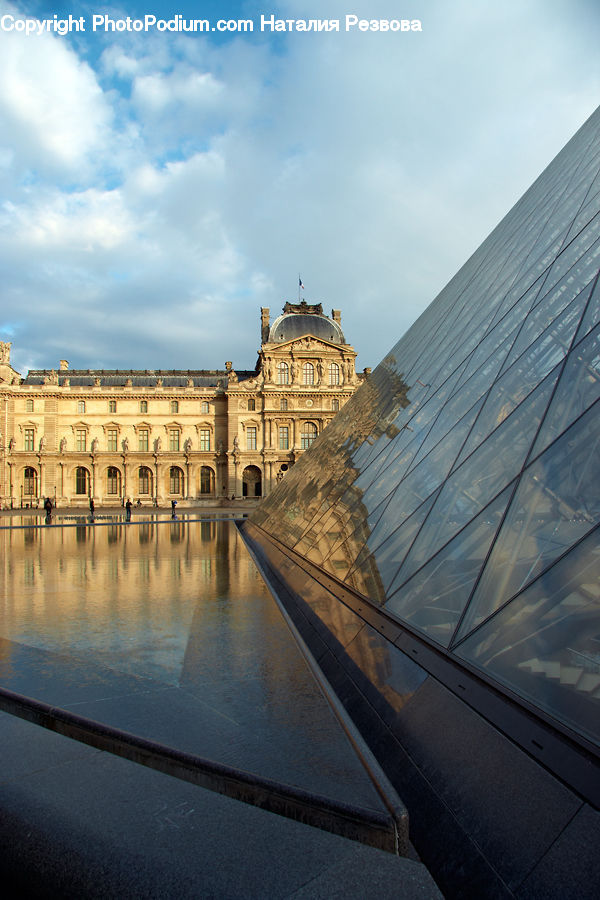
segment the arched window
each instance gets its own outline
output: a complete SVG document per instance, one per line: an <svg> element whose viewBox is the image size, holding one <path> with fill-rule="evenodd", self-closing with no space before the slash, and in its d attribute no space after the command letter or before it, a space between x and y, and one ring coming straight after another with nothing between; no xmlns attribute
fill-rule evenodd
<svg viewBox="0 0 600 900"><path fill-rule="evenodd" d="M89 476L88 470L84 467L81 466L76 468L76 495L84 495L88 494Z"/></svg>
<svg viewBox="0 0 600 900"><path fill-rule="evenodd" d="M148 467L144 466L139 468L138 491L140 495L148 495L151 493L152 477L152 472Z"/></svg>
<svg viewBox="0 0 600 900"><path fill-rule="evenodd" d="M107 471L107 494L112 495L120 495L120 473L118 467L110 466Z"/></svg>
<svg viewBox="0 0 600 900"><path fill-rule="evenodd" d="M332 399L332 411L336 412L339 411L340 407L340 403L339 399Z"/></svg>
<svg viewBox="0 0 600 900"><path fill-rule="evenodd" d="M25 496L32 497L37 495L37 472L35 468L31 467L26 467L24 471L24 476L23 491Z"/></svg>
<svg viewBox="0 0 600 900"><path fill-rule="evenodd" d="M289 367L287 363L283 361L280 361L277 366L278 376L278 383L286 386L289 382Z"/></svg>
<svg viewBox="0 0 600 900"><path fill-rule="evenodd" d="M214 492L214 473L211 467L206 466L202 466L200 473L200 494L209 494Z"/></svg>
<svg viewBox="0 0 600 900"><path fill-rule="evenodd" d="M140 400L140 413L147 413L148 411L148 401L144 400Z"/></svg>
<svg viewBox="0 0 600 900"><path fill-rule="evenodd" d="M209 414L209 405L208 401L202 401L201 406L201 412L205 414Z"/></svg>
<svg viewBox="0 0 600 900"><path fill-rule="evenodd" d="M77 402L77 412L80 413L85 413L86 409L86 405L84 400L81 400Z"/></svg>
<svg viewBox="0 0 600 900"><path fill-rule="evenodd" d="M334 386L339 385L340 381L340 371L339 367L337 363L330 363L328 368L329 374L329 385Z"/></svg>
<svg viewBox="0 0 600 900"><path fill-rule="evenodd" d="M176 400L172 400L170 406L171 410L171 414L177 414L179 411L179 402Z"/></svg>
<svg viewBox="0 0 600 900"><path fill-rule="evenodd" d="M311 422L307 422L303 424L301 434L301 449L308 449L317 436L317 428L315 424Z"/></svg>
<svg viewBox="0 0 600 900"><path fill-rule="evenodd" d="M32 399L27 399L26 402L26 412L33 412L34 410L34 400Z"/></svg>
<svg viewBox="0 0 600 900"><path fill-rule="evenodd" d="M183 472L178 466L171 466L169 476L170 477L169 488L171 494L181 494L183 490Z"/></svg>
<svg viewBox="0 0 600 900"><path fill-rule="evenodd" d="M313 364L309 362L305 362L303 365L303 385L314 385L314 368Z"/></svg>

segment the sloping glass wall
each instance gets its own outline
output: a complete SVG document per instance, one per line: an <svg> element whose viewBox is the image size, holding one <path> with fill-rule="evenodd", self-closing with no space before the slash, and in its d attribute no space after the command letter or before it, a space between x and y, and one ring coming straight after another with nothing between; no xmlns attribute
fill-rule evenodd
<svg viewBox="0 0 600 900"><path fill-rule="evenodd" d="M254 523L456 659L464 660L590 741L600 743L600 231L600 109L586 123L386 357L324 433L253 516Z"/></svg>

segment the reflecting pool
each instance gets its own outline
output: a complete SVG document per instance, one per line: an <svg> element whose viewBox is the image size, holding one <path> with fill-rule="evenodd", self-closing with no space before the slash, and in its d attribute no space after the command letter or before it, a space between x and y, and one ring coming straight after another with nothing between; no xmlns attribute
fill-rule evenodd
<svg viewBox="0 0 600 900"><path fill-rule="evenodd" d="M0 530L0 682L4 687L177 748L336 797L378 808L379 802L343 732L313 678L285 622L232 521L155 518L135 522L90 521L82 516L81 520L45 527L41 518L31 525L13 520Z"/></svg>

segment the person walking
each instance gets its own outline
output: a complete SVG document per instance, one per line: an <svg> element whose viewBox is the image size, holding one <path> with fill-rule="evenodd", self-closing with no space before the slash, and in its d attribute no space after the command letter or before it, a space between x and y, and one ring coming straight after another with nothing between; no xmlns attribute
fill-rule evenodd
<svg viewBox="0 0 600 900"><path fill-rule="evenodd" d="M126 509L126 521L130 521L131 519L131 515L132 503L129 497L125 505Z"/></svg>

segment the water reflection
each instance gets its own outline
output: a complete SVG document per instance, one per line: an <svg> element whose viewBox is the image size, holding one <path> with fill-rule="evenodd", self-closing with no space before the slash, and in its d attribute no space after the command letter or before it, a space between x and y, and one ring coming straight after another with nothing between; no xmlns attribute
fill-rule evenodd
<svg viewBox="0 0 600 900"><path fill-rule="evenodd" d="M0 529L0 552L4 561L0 610L0 681L5 687L176 747L329 794L377 805L371 786L307 668L234 523L222 521L169 521L99 525L82 522L70 527Z"/></svg>

